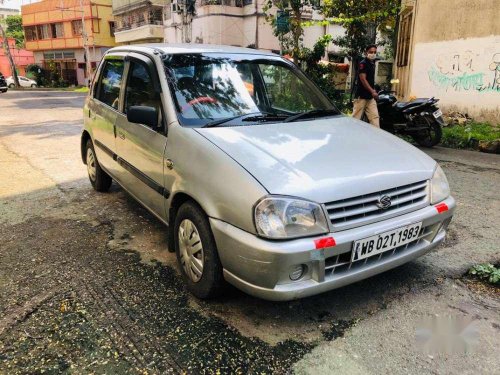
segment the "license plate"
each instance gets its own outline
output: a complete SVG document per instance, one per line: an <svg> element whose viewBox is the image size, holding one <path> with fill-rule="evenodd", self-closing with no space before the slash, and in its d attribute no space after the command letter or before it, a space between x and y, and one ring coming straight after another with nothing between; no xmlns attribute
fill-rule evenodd
<svg viewBox="0 0 500 375"><path fill-rule="evenodd" d="M442 114L443 114L441 110L438 110L434 112L433 115L436 119L442 116Z"/></svg>
<svg viewBox="0 0 500 375"><path fill-rule="evenodd" d="M354 242L351 261L356 261L364 259L412 242L418 238L422 224L422 222L417 223L402 227L376 235L360 240Z"/></svg>

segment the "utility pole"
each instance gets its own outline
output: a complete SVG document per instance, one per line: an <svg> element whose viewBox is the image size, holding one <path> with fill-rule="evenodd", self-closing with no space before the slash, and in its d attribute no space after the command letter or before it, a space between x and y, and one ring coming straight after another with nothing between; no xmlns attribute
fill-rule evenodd
<svg viewBox="0 0 500 375"><path fill-rule="evenodd" d="M64 8L61 0L61 7L55 7L63 11L67 11L80 12L81 16L82 30L81 29L82 43L84 50L85 64L87 79L87 86L90 81L92 72L91 67L90 55L88 43L88 35L86 30L85 19L85 12L84 7L83 0L80 0L80 6L81 10L80 11L73 9Z"/></svg>
<svg viewBox="0 0 500 375"><path fill-rule="evenodd" d="M81 13L82 31L82 40L84 49L86 64L87 86L91 79L91 73L92 75L90 56L88 44L88 35L86 30L85 21L85 14L83 4L83 0L80 0Z"/></svg>
<svg viewBox="0 0 500 375"><path fill-rule="evenodd" d="M21 87L20 86L18 77L14 61L10 51L10 48L8 44L8 40L4 30L1 24L0 25L0 33L3 40L3 46L11 67L12 75L14 79L14 83L17 88Z"/></svg>

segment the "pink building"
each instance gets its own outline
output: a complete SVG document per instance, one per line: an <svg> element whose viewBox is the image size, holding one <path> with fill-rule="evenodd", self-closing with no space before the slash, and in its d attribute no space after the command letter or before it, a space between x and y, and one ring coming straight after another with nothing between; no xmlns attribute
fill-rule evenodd
<svg viewBox="0 0 500 375"><path fill-rule="evenodd" d="M14 38L8 38L8 43L10 51L17 69L18 75L26 76L26 66L34 63L34 57L33 52L23 49L16 47ZM0 72L6 77L11 76L12 73L8 57L6 55L3 46L3 40L4 39L0 38Z"/></svg>

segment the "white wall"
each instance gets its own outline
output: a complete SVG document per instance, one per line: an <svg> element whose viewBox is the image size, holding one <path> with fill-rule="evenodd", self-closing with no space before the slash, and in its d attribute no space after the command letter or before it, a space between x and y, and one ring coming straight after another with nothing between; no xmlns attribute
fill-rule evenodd
<svg viewBox="0 0 500 375"><path fill-rule="evenodd" d="M410 94L420 97L429 97L434 96L440 99L440 104L444 109L457 110L467 113L473 117L490 121L500 122L500 36L488 36L490 37L471 38L448 41L417 43L415 46L413 59L412 90Z"/></svg>

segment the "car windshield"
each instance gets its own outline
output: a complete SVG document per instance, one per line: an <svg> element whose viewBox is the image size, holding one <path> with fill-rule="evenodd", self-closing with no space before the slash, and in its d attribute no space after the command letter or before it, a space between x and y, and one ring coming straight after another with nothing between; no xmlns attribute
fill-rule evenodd
<svg viewBox="0 0 500 375"><path fill-rule="evenodd" d="M278 57L240 54L227 55L205 54L173 54L167 56L164 60L180 123L185 126L207 126L223 124L226 126L254 124L264 121L280 122L302 113L307 117L317 117L339 113L324 94L294 65Z"/></svg>

